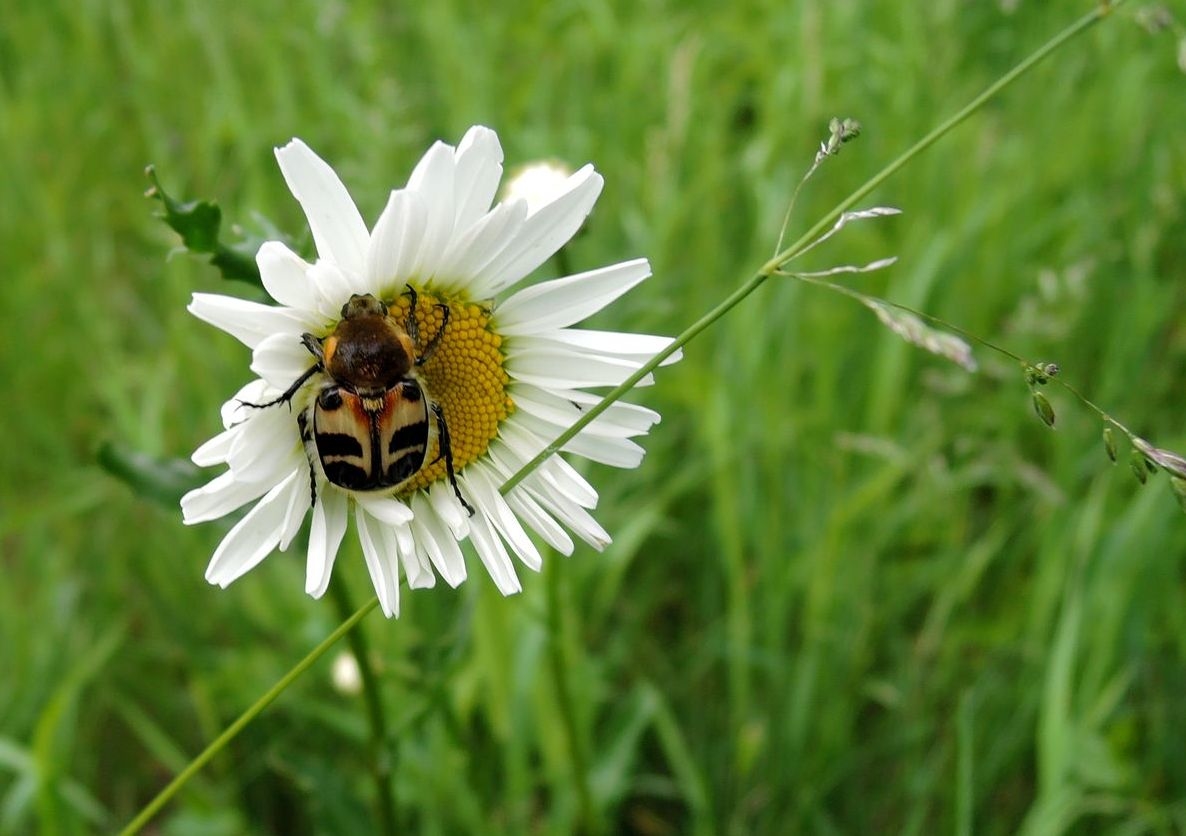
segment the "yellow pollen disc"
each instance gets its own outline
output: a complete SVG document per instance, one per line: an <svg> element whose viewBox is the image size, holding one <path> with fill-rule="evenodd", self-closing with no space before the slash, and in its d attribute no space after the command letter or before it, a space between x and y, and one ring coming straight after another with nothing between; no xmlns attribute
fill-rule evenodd
<svg viewBox="0 0 1186 836"><path fill-rule="evenodd" d="M416 372L429 398L441 406L448 427L455 473L483 454L497 434L499 425L514 411L514 404L506 391L509 378L503 367L502 338L489 330L490 312L476 304L441 299L420 291L415 313L419 339L417 351L423 352L440 329L443 319L442 304L449 308L449 320L432 355ZM439 447L435 444L426 457L428 464L401 488L400 495L407 495L448 477L445 459L431 463L439 455ZM399 322L405 322L410 302L408 296L402 296L389 307Z"/></svg>

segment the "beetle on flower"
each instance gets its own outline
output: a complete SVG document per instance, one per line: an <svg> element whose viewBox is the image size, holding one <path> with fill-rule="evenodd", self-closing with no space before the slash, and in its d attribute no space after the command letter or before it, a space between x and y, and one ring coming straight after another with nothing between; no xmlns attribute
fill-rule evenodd
<svg viewBox="0 0 1186 836"><path fill-rule="evenodd" d="M192 459L202 466L225 465L227 470L181 500L186 524L212 520L255 502L217 547L205 577L224 588L277 549L286 550L311 512L305 591L318 598L324 593L351 515L384 613L397 616L400 566L410 588L432 587L438 574L454 587L467 577L460 542L468 539L500 591L508 595L521 589L510 555L537 571L542 559L527 530L559 552L572 553L570 532L599 550L611 541L590 513L598 497L591 485L559 456L552 456L503 497L498 487L601 398L588 389L618 385L671 342L670 338L572 328L649 277L649 262L639 258L511 291L577 232L601 192L602 178L588 165L572 174L542 202L511 197L492 206L502 173L502 150L494 131L474 126L456 147L436 142L422 158L405 187L394 191L370 232L334 170L296 138L276 152L282 173L308 219L318 257L310 264L278 241L266 242L256 256L263 284L277 307L215 294L194 294L191 312L252 348L254 378L222 407L225 430L198 448ZM636 467L644 454L633 438L645 434L660 416L640 406L617 401L562 449L617 467ZM326 357L341 349L344 323L369 317L398 341L404 356L400 368L367 370L363 385ZM355 445L329 439L331 435L354 437Z"/></svg>

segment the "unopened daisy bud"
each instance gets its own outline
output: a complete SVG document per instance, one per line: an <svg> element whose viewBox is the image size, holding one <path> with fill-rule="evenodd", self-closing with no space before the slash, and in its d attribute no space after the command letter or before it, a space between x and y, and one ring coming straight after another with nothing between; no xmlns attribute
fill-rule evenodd
<svg viewBox="0 0 1186 836"><path fill-rule="evenodd" d="M336 690L345 695L352 696L361 692L361 673L357 660L353 654L347 651L343 651L338 654L333 661L331 675L333 684Z"/></svg>
<svg viewBox="0 0 1186 836"><path fill-rule="evenodd" d="M1146 466L1147 460L1135 448L1130 455L1130 466L1133 473L1139 482L1143 485L1148 481L1148 471Z"/></svg>
<svg viewBox="0 0 1186 836"><path fill-rule="evenodd" d="M1041 392L1033 391L1032 396L1033 404L1036 412L1046 425L1053 428L1055 424L1055 414L1053 408L1047 398Z"/></svg>
<svg viewBox="0 0 1186 836"><path fill-rule="evenodd" d="M1114 435L1111 427L1106 426L1103 431L1103 438L1106 452L1112 463L1116 463L1117 459L1117 453Z"/></svg>
<svg viewBox="0 0 1186 836"><path fill-rule="evenodd" d="M565 190L567 181L572 173L571 169L559 160L542 160L522 165L515 169L502 190L502 199L506 201L521 199L527 203L529 214L534 213L536 209L551 202Z"/></svg>

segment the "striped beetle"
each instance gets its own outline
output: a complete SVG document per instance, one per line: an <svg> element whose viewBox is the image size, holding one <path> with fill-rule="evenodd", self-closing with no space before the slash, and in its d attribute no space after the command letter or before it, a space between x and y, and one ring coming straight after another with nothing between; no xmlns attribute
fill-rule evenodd
<svg viewBox="0 0 1186 836"><path fill-rule="evenodd" d="M474 510L464 499L457 484L447 424L441 406L430 399L415 372L437 349L449 320L449 308L441 304L442 324L418 354L419 333L415 315L417 295L409 285L410 304L404 325L400 325L384 303L372 295L353 294L341 310L341 321L330 335L321 339L304 332L301 341L317 361L282 394L268 403L249 405L260 408L289 402L315 374L325 375L311 403L296 417L312 472L312 494L316 502L316 473L320 473L332 484L351 491L395 491L423 468L434 437L429 415L433 417L440 458L444 458L449 480L460 503L472 517Z"/></svg>

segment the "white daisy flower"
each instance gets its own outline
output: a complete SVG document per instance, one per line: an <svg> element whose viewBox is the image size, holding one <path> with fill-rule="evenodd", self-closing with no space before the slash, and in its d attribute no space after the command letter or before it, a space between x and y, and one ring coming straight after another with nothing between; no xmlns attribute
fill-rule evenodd
<svg viewBox="0 0 1186 836"><path fill-rule="evenodd" d="M474 126L457 147L438 142L420 159L405 188L395 190L370 232L335 171L297 138L276 151L282 173L307 217L319 257L311 264L277 241L266 242L256 256L264 286L278 307L215 294L195 294L188 310L252 348L254 378L222 407L224 430L193 453L196 464L229 469L181 500L186 524L211 520L256 503L222 540L206 571L207 580L224 588L278 549L287 550L311 510L305 591L318 598L326 591L339 546L352 517L372 580L386 616L398 616L400 568L410 588L434 586L437 574L454 587L467 577L460 542L468 538L499 590L507 595L521 590L511 556L537 571L542 558L529 533L566 555L574 549L570 533L600 550L611 540L590 514L598 493L560 456L551 457L506 495L498 487L601 398L586 390L617 385L670 343L670 338L572 328L650 276L648 261L637 259L509 291L564 245L583 223L601 191L603 179L587 164L539 203L513 198L491 206L501 177L503 153L495 132ZM595 461L626 468L638 466L644 451L634 440L659 420L657 412L618 401L562 449ZM405 371L377 368L383 381L364 390L326 367L363 360L338 347L348 344L343 321L352 321L359 307L402 339L416 363ZM350 451L330 444L344 435Z"/></svg>

